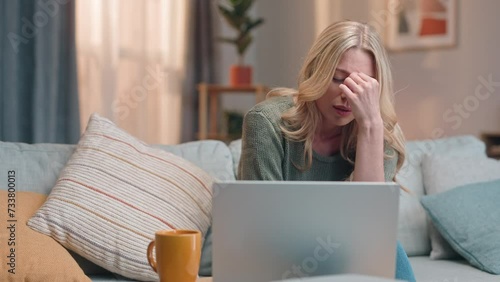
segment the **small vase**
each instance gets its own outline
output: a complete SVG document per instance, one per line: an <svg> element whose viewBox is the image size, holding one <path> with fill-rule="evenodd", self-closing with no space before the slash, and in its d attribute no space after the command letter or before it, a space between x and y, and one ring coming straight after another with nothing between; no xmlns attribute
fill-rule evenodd
<svg viewBox="0 0 500 282"><path fill-rule="evenodd" d="M230 71L230 82L231 86L244 86L251 85L252 83L252 68L251 66L241 65L232 65Z"/></svg>

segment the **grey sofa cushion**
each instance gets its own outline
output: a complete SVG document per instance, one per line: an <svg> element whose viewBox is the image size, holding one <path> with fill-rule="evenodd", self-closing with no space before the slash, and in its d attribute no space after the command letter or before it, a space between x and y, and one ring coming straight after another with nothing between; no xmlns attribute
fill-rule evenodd
<svg viewBox="0 0 500 282"><path fill-rule="evenodd" d="M20 143L0 142L0 172L7 176L7 171L14 170L16 174L17 191L29 191L47 195L49 194L57 179L60 171L63 168L75 149L75 145L51 144L30 144ZM3 186L1 189L5 189Z"/></svg>
<svg viewBox="0 0 500 282"><path fill-rule="evenodd" d="M16 181L19 191L30 191L48 195L55 184L61 170L69 159L75 149L76 145L58 144L32 144L5 142L0 142L0 172L6 172L10 170L16 171ZM156 145L154 146L173 153L184 158L203 169L216 178L220 180L234 180L233 159L228 147L221 141L198 141L185 143L178 145Z"/></svg>
<svg viewBox="0 0 500 282"><path fill-rule="evenodd" d="M409 259L415 274L416 281L423 282L434 282L438 281L445 282L460 282L464 281L471 282L479 281L488 282L498 282L500 279L498 275L494 275L477 269L469 264L464 260L431 260L429 256L418 256L416 257L410 257Z"/></svg>
<svg viewBox="0 0 500 282"><path fill-rule="evenodd" d="M399 183L412 191L412 194L404 193L401 194L400 203L398 225L398 239L401 243L409 256L429 255L431 248L426 213L420 204L419 198L424 195L424 188L422 168L421 169L422 160L426 154L453 156L481 156L486 157L485 148L485 144L476 137L469 135L430 140L412 141L406 143L406 158L403 166L397 175L397 179Z"/></svg>
<svg viewBox="0 0 500 282"><path fill-rule="evenodd" d="M241 139L240 139L232 141L229 145L229 148L231 152L233 160L234 174L237 178L238 171L238 168L241 155L242 141Z"/></svg>
<svg viewBox="0 0 500 282"><path fill-rule="evenodd" d="M191 162L204 170L219 180L235 180L232 155L226 144L220 141L210 140L200 141L189 142L177 145L158 145L152 146L165 150L183 158Z"/></svg>

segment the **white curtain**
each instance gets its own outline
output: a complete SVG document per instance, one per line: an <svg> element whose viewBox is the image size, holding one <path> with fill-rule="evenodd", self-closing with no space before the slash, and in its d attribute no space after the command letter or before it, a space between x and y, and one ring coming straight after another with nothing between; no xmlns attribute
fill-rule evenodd
<svg viewBox="0 0 500 282"><path fill-rule="evenodd" d="M85 129L90 114L95 112L112 120L119 126L140 139L153 144L176 144L180 142L181 130L181 101L186 69L186 47L188 28L187 16L189 1L185 0L77 0L76 4L77 56L82 131Z"/></svg>

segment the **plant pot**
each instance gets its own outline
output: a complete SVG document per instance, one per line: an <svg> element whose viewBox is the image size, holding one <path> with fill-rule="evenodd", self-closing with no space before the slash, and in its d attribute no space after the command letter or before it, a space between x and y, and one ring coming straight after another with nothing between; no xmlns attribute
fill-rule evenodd
<svg viewBox="0 0 500 282"><path fill-rule="evenodd" d="M252 83L252 68L251 66L239 65L232 65L230 69L230 82L231 86L238 86L251 85Z"/></svg>

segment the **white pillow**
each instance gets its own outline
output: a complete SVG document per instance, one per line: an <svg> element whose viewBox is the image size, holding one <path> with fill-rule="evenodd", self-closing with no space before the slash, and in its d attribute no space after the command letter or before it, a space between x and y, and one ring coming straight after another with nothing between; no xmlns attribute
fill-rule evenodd
<svg viewBox="0 0 500 282"><path fill-rule="evenodd" d="M146 281L158 280L158 276L148 264L146 253L149 242L153 240L155 232L159 230L186 229L200 230L204 235L211 223L212 189L213 178L200 168L180 157L162 150L151 147L122 130L110 121L95 114L90 119L87 128L44 205L29 220L28 224L32 229L52 237L62 245L109 271L137 280Z"/></svg>
<svg viewBox="0 0 500 282"><path fill-rule="evenodd" d="M469 184L500 179L500 161L487 158L483 156L459 156L425 155L422 162L422 167L425 190L427 195L441 193L457 187ZM450 259L460 257L438 232L429 220L430 226L429 230L431 242L432 250L430 255L431 259Z"/></svg>
<svg viewBox="0 0 500 282"><path fill-rule="evenodd" d="M407 158L402 167L397 175L396 180L403 186L411 191L411 193L401 192L399 208L398 227L398 239L409 256L429 255L430 250L430 244L425 212L419 201L420 197L424 195L424 191L420 168L420 157L417 151L407 151Z"/></svg>
<svg viewBox="0 0 500 282"><path fill-rule="evenodd" d="M409 256L428 255L431 250L426 214L419 201L420 197L424 195L424 188L421 164L423 156L427 154L441 154L451 156L481 156L486 157L485 148L485 144L477 138L471 135L457 136L431 140L413 141L407 142L405 163L397 175L397 181L402 185L412 191L411 195L403 192L400 201L398 227L398 239Z"/></svg>

